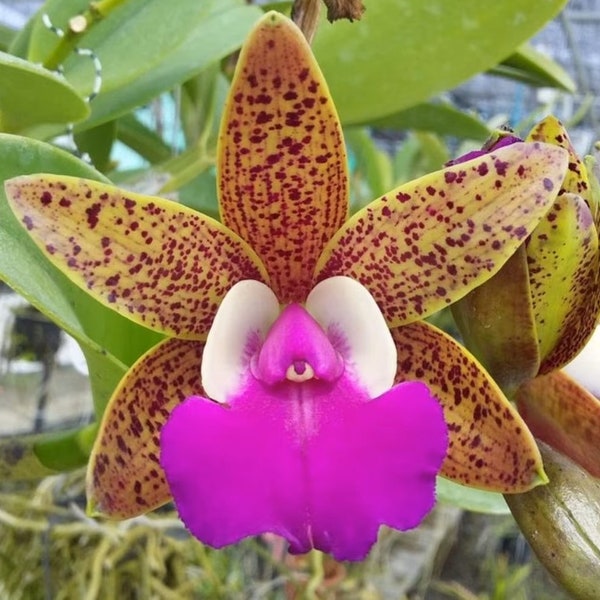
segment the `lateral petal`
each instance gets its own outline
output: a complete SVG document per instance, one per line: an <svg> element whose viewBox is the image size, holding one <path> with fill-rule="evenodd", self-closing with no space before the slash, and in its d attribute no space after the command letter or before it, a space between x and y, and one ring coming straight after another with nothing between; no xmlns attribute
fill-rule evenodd
<svg viewBox="0 0 600 600"><path fill-rule="evenodd" d="M159 435L173 408L190 395L201 393L200 368L203 346L203 342L169 339L158 344L138 360L124 377L107 406L88 466L86 486L89 512L116 519L124 519L145 513L169 501L171 496L159 460Z"/></svg>
<svg viewBox="0 0 600 600"><path fill-rule="evenodd" d="M578 156L572 144L567 131L564 126L557 118L552 115L548 115L538 123L534 127L527 137L525 141L536 141L555 145L563 148L568 151L569 155L568 168L561 188L566 192L572 193L583 197L590 207L591 197L591 189L590 182L585 164Z"/></svg>
<svg viewBox="0 0 600 600"><path fill-rule="evenodd" d="M226 105L220 132L218 156L218 183L222 221L251 245L263 261L270 275L272 289L282 302L302 302L312 286L312 271L325 244L346 219L348 210L348 181L345 150L340 123L325 81L308 45L299 29L287 18L277 12L269 12L258 22L242 49Z"/></svg>
<svg viewBox="0 0 600 600"><path fill-rule="evenodd" d="M545 481L541 458L533 437L522 419L493 380L470 353L444 332L425 322L416 322L391 330L398 352L398 365L397 382L416 379L424 382L442 405L449 433L449 444L447 456L440 474L448 479L477 488L504 493L523 492Z"/></svg>
<svg viewBox="0 0 600 600"><path fill-rule="evenodd" d="M139 324L175 337L200 340L206 336L219 303L231 286L241 279L268 280L265 269L250 247L236 235L218 222L195 211L170 201L129 192L94 181L55 175L36 175L11 179L5 185L11 207L45 255L74 282L101 302Z"/></svg>
<svg viewBox="0 0 600 600"><path fill-rule="evenodd" d="M224 403L239 387L244 374L249 367L251 356L257 352L264 340L268 331L279 315L280 309L278 300L269 287L257 281L245 280L238 283L231 288L220 305L206 341L201 369L203 386L206 394L213 400Z"/></svg>
<svg viewBox="0 0 600 600"><path fill-rule="evenodd" d="M375 398L392 387L396 371L396 348L380 309L366 288L350 278L338 276L321 281L310 293L306 301L306 308L325 331L335 347L342 355L370 396Z"/></svg>
<svg viewBox="0 0 600 600"><path fill-rule="evenodd" d="M537 225L558 193L567 165L567 152L563 149L540 143L515 143L486 155L444 169L403 185L370 204L351 218L330 241L320 258L315 271L315 282L336 275L346 275L358 281L370 291L391 326L397 326L427 316L460 298L495 274Z"/></svg>

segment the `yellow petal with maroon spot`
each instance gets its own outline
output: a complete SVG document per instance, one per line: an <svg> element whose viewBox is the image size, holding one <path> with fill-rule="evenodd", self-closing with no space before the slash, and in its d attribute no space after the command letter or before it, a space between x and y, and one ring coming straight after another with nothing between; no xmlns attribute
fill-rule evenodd
<svg viewBox="0 0 600 600"><path fill-rule="evenodd" d="M561 190L582 196L589 205L591 192L589 179L586 166L578 156L573 147L569 137L568 133L561 122L556 117L549 115L537 124L527 136L526 141L537 141L552 144L563 148L567 150L569 154L569 160L568 167Z"/></svg>
<svg viewBox="0 0 600 600"><path fill-rule="evenodd" d="M232 285L243 279L267 280L267 274L259 259L243 240L216 221L174 202L133 193L93 181L63 176L36 175L16 178L5 183L11 207L45 255L74 282L101 302L139 324L175 337L200 340L206 336L219 303Z"/></svg>
<svg viewBox="0 0 600 600"><path fill-rule="evenodd" d="M510 396L520 385L536 376L539 370L540 358L535 320L532 306L526 250L524 244L513 254L496 275L451 306L452 314L461 333L463 342L478 359L502 390Z"/></svg>
<svg viewBox="0 0 600 600"><path fill-rule="evenodd" d="M340 123L326 83L308 45L299 29L288 18L271 11L261 19L249 36L242 50L226 105L220 132L218 159L218 184L222 221L250 244L265 264L271 280L271 287L282 302L303 301L311 288L313 268L324 246L346 219L348 210L348 188L347 161Z"/></svg>
<svg viewBox="0 0 600 600"><path fill-rule="evenodd" d="M534 435L577 462L595 477L600 477L600 401L560 370L537 377L521 387L517 392L516 401L521 414Z"/></svg>
<svg viewBox="0 0 600 600"><path fill-rule="evenodd" d="M557 198L551 209L532 234L527 244L527 255L532 301L541 356L540 374L560 368L572 360L580 351L595 330L600 303L600 291L598 287L599 257L598 236L589 207L581 196L565 193Z"/></svg>
<svg viewBox="0 0 600 600"><path fill-rule="evenodd" d="M315 275L316 282L337 275L345 275L357 280L371 292L392 327L429 315L463 296L495 274L526 238L547 211L559 190L567 165L567 151L540 143L517 143L467 162L452 166L405 184L367 206L348 221L329 243L318 262Z"/></svg>
<svg viewBox="0 0 600 600"><path fill-rule="evenodd" d="M495 383L471 354L447 334L425 322L417 322L391 330L398 352L397 383L407 380L420 380L427 384L432 394L440 400L449 432L449 445L446 459L440 474L455 482L490 491L509 493L525 491L545 481L541 458L533 437L519 415Z"/></svg>
<svg viewBox="0 0 600 600"><path fill-rule="evenodd" d="M87 481L88 512L117 519L129 518L149 511L169 501L171 496L160 462L160 431L175 406L189 396L203 393L200 376L200 368L204 342L174 339L169 339L158 344L138 360L124 377L107 406L88 466Z"/></svg>

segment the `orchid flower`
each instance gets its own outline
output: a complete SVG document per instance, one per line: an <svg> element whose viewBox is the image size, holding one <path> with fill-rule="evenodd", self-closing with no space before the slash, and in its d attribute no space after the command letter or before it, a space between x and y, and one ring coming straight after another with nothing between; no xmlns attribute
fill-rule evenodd
<svg viewBox="0 0 600 600"><path fill-rule="evenodd" d="M599 460L600 436L600 402L559 370L578 354L595 331L600 313L600 189L589 159L587 164L576 154L565 128L556 118L549 116L536 125L526 139L553 144L568 150L569 166L559 193L551 209L521 247L494 277L451 307L466 342L506 392L513 394L520 413L535 436L574 459L596 477L600 474ZM468 154L454 163L484 155L488 151L520 142L519 138L500 131L483 150Z"/></svg>
<svg viewBox="0 0 600 600"><path fill-rule="evenodd" d="M592 172L577 155L562 124L550 115L536 125L526 139L552 144L565 149L569 154L569 167L552 208L499 273L454 305L452 309L467 346L471 348L505 391L511 392L533 377L560 369L576 356L594 332L600 311L600 250L598 239L600 224L600 190ZM485 155L488 151L518 143L521 139L500 131L483 150L467 154L453 164Z"/></svg>
<svg viewBox="0 0 600 600"><path fill-rule="evenodd" d="M109 401L90 461L87 485L90 511L125 519L173 500L188 528L202 541L218 547L257 533L272 532L287 538L294 553L319 548L341 559L361 559L373 544L381 523L404 530L417 525L433 505L436 472L456 481L500 492L525 491L545 480L540 455L523 421L479 363L453 339L423 320L493 276L539 222L555 198L566 170L566 151L541 143L520 143L460 165L449 167L397 188L348 219L348 176L342 132L328 88L300 31L285 17L270 11L255 26L241 52L223 116L218 149L218 189L221 223L178 204L85 180L44 174L11 180L6 187L13 209L45 255L77 284L106 305L167 337L133 364Z"/></svg>

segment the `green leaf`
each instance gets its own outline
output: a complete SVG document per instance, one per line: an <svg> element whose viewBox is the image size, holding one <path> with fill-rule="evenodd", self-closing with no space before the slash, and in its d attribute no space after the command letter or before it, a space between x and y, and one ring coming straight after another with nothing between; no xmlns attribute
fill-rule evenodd
<svg viewBox="0 0 600 600"><path fill-rule="evenodd" d="M451 88L475 74L490 69L512 53L559 12L567 0L504 0L500 2L482 2L478 0L429 0L425 2L410 0L381 0L370 3L361 22L337 22L333 25L323 23L315 36L314 49L344 124L364 123L422 102L440 92Z"/></svg>
<svg viewBox="0 0 600 600"><path fill-rule="evenodd" d="M218 220L220 219L216 190L217 186L216 169L213 167L207 169L202 173L179 190L179 199L181 203L200 212Z"/></svg>
<svg viewBox="0 0 600 600"><path fill-rule="evenodd" d="M92 26L79 43L80 47L93 49L102 65L102 85L100 93L92 104L92 116L81 126L87 128L122 115L160 93L171 88L234 51L240 46L251 26L262 13L257 7L247 6L240 0L179 0L176 11L171 3L160 0L130 0L114 10L104 19ZM64 64L65 76L82 95L90 94L94 75L92 60L73 54ZM33 28L29 50L29 60L44 62L59 41L38 19ZM49 0L44 8L56 25L64 27L70 17L88 6L88 0L78 0L66 3L62 0Z"/></svg>
<svg viewBox="0 0 600 600"><path fill-rule="evenodd" d="M571 93L576 92L576 84L563 68L549 57L538 51L529 44L524 44L500 64L492 69L489 73L519 80L534 86L543 87L555 87Z"/></svg>
<svg viewBox="0 0 600 600"><path fill-rule="evenodd" d="M102 411L108 397L126 370L144 351L159 340L160 336L135 324L104 307L78 288L50 263L38 249L14 216L7 203L3 187L0 192L0 277L32 304L74 337L81 345L90 366L92 388L98 414ZM106 181L99 173L69 154L44 143L17 136L0 134L0 181L20 175L42 172L73 175Z"/></svg>
<svg viewBox="0 0 600 600"><path fill-rule="evenodd" d="M428 131L443 136L447 135L465 139L479 140L484 141L490 136L490 128L475 116L464 112L447 103L432 102L430 103L423 103L379 119L372 120L369 124L374 128L384 129Z"/></svg>
<svg viewBox="0 0 600 600"><path fill-rule="evenodd" d="M89 129L75 134L75 140L79 152L88 154L93 164L97 170L104 173L108 171L110 164L110 156L112 147L116 137L116 130L117 126L116 121L110 121Z"/></svg>
<svg viewBox="0 0 600 600"><path fill-rule="evenodd" d="M436 491L438 501L450 504L469 511L491 514L502 515L510 512L502 494L467 487L451 481L442 477L438 477Z"/></svg>
<svg viewBox="0 0 600 600"><path fill-rule="evenodd" d="M60 472L86 466L97 431L97 424L92 424L76 429L60 432L12 436L0 439L0 479L5 480L30 480L42 478Z"/></svg>
<svg viewBox="0 0 600 600"><path fill-rule="evenodd" d="M0 117L0 130L7 132L18 132L33 125L45 123L66 123L81 120L89 114L89 108L85 101L65 80L58 75L22 59L0 52Z"/></svg>
<svg viewBox="0 0 600 600"><path fill-rule="evenodd" d="M35 17L31 17L27 22L23 28L19 31L13 39L8 49L9 53L15 56L25 59L27 58L27 52L32 29L34 23Z"/></svg>
<svg viewBox="0 0 600 600"><path fill-rule="evenodd" d="M164 161L170 158L172 154L172 150L156 132L140 122L133 114L122 116L117 122L117 138L152 164Z"/></svg>
<svg viewBox="0 0 600 600"><path fill-rule="evenodd" d="M16 36L17 32L13 29L2 24L0 24L0 50L6 51Z"/></svg>
<svg viewBox="0 0 600 600"><path fill-rule="evenodd" d="M354 181L351 189L354 195L352 199L352 210L361 208L375 198L381 196L393 186L394 182L392 178L392 167L390 159L387 154L378 148L366 129L362 128L349 128L344 131L344 138L355 160L353 175ZM361 195L361 188L368 188Z"/></svg>
<svg viewBox="0 0 600 600"><path fill-rule="evenodd" d="M394 156L393 163L394 178L397 184L404 183L440 169L449 159L448 150L442 139L432 133L417 131L409 134Z"/></svg>

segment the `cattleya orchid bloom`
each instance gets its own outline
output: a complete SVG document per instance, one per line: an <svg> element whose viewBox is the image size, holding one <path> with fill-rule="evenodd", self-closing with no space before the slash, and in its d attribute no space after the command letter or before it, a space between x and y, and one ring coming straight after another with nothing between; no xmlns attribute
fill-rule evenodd
<svg viewBox="0 0 600 600"><path fill-rule="evenodd" d="M600 191L593 174L575 153L566 130L556 118L549 116L536 125L527 137L527 141L539 141L565 148L569 154L569 167L553 206L521 247L495 276L453 305L452 310L465 342L505 391L512 393L522 384L536 377L562 368L580 352L595 330L600 310L600 250L598 240L600 224ZM500 147L508 147L522 140L506 132L499 132L483 150L470 153L452 163L456 164L481 156Z"/></svg>
<svg viewBox="0 0 600 600"><path fill-rule="evenodd" d="M598 236L600 229L600 188L594 174L591 156L584 162L577 155L563 126L556 118L549 116L536 125L526 138L565 148L569 154L569 166L559 193L551 209L521 247L494 277L451 307L467 344L506 391L513 394L519 410L534 435L575 460L595 476L600 476L600 402L560 370L580 352L596 329L600 312L600 250ZM520 142L519 138L505 132L499 132L483 150L469 154L454 163L484 155L488 151Z"/></svg>
<svg viewBox="0 0 600 600"><path fill-rule="evenodd" d="M218 191L221 223L178 204L85 180L45 174L9 180L6 188L13 210L50 260L103 304L167 336L132 365L108 404L90 461L87 485L90 511L115 518L130 518L173 500L187 526L200 540L218 547L264 531L285 536L295 553L318 547L339 558L360 559L367 553L382 523L404 530L417 524L433 505L436 471L456 481L500 492L523 492L545 480L540 456L530 432L492 379L460 344L422 319L466 294L494 274L538 224L556 196L566 170L567 152L543 143L520 143L410 182L376 200L348 220L348 175L342 132L329 92L307 43L291 21L272 11L258 22L242 50L224 112L218 150Z"/></svg>

